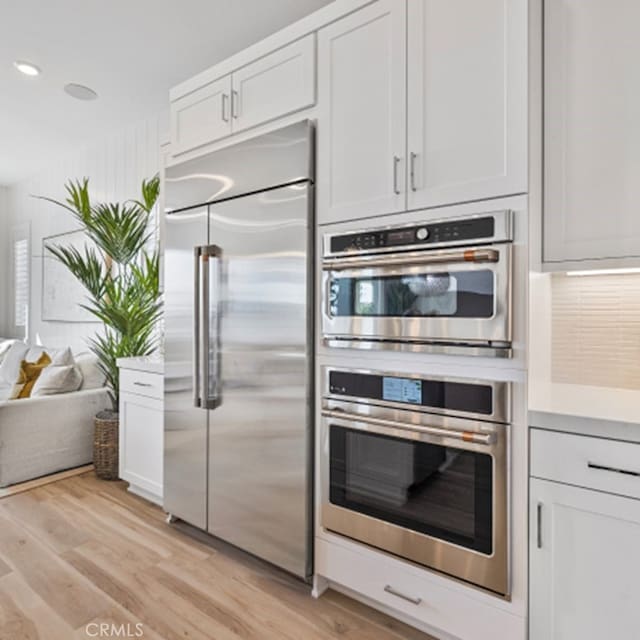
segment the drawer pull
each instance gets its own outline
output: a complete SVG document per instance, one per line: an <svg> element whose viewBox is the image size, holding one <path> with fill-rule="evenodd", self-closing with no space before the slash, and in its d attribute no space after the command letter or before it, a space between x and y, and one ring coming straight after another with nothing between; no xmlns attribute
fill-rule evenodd
<svg viewBox="0 0 640 640"><path fill-rule="evenodd" d="M149 388L153 386L152 384L140 382L135 380L133 384L136 386Z"/></svg>
<svg viewBox="0 0 640 640"><path fill-rule="evenodd" d="M391 585L387 585L383 588L385 592L409 602L415 605L419 605L422 601L422 599L418 597L413 597L402 593L393 588Z"/></svg>
<svg viewBox="0 0 640 640"><path fill-rule="evenodd" d="M638 477L640 477L640 472L636 471L618 468L602 465L595 463L589 461L587 464L588 468L601 471L605 471Z"/></svg>
<svg viewBox="0 0 640 640"><path fill-rule="evenodd" d="M537 530L536 545L538 549L542 549L542 508L543 506L541 502L538 502L536 511L537 517Z"/></svg>

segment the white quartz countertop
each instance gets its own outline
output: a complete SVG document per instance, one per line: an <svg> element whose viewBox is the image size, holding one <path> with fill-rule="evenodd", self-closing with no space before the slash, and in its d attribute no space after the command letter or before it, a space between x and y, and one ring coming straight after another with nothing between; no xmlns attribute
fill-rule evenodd
<svg viewBox="0 0 640 640"><path fill-rule="evenodd" d="M143 371L151 373L164 374L164 360L159 356L150 356L146 357L121 358L117 360L117 365L121 368Z"/></svg>
<svg viewBox="0 0 640 640"><path fill-rule="evenodd" d="M529 390L529 407L528 418L530 427L535 427L601 437L640 442L640 391L562 384L532 385Z"/></svg>

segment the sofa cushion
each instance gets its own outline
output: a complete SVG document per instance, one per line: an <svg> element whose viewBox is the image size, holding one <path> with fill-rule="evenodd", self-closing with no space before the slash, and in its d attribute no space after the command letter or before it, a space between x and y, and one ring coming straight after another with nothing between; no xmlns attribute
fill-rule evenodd
<svg viewBox="0 0 640 640"><path fill-rule="evenodd" d="M38 397L69 393L79 390L82 384L82 376L78 367L75 364L71 365L50 366L44 369L33 388L31 393L31 397Z"/></svg>
<svg viewBox="0 0 640 640"><path fill-rule="evenodd" d="M81 389L83 390L99 388L105 386L106 380L105 376L98 366L98 359L94 354L87 352L83 352L75 356L76 363L81 372L83 381Z"/></svg>
<svg viewBox="0 0 640 640"><path fill-rule="evenodd" d="M12 339L0 338L0 365L5 357L11 346L16 340Z"/></svg>
<svg viewBox="0 0 640 640"><path fill-rule="evenodd" d="M20 399L29 398L32 390L42 371L51 364L51 359L47 353L43 352L36 362L31 362L24 360L21 363L19 376L10 399Z"/></svg>
<svg viewBox="0 0 640 640"><path fill-rule="evenodd" d="M20 366L22 361L25 357L29 348L24 342L15 341L10 347L0 365L0 383L11 385L15 384L18 378L20 371Z"/></svg>

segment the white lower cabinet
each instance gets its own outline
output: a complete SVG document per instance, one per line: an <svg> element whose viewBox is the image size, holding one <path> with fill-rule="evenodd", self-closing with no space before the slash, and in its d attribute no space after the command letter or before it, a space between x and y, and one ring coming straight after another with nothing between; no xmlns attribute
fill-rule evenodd
<svg viewBox="0 0 640 640"><path fill-rule="evenodd" d="M640 630L639 584L640 558L637 549L640 538L640 500L542 479L531 478L530 490L530 640L601 640L605 638L629 639L638 637ZM621 475L616 470L600 470L603 477ZM583 438L575 436L577 443Z"/></svg>
<svg viewBox="0 0 640 640"><path fill-rule="evenodd" d="M333 543L317 536L315 543L316 574L329 581L331 587L339 589L415 626L439 638L466 640L523 640L526 636L526 619L493 606L475 596L481 594L469 587L470 594L455 591L445 584L449 579L439 580L427 571L361 545Z"/></svg>
<svg viewBox="0 0 640 640"><path fill-rule="evenodd" d="M119 467L120 478L129 483L129 491L161 505L163 498L163 400L157 389L162 389L163 378L162 374L135 371L128 369L121 369L120 375L121 383L120 404Z"/></svg>

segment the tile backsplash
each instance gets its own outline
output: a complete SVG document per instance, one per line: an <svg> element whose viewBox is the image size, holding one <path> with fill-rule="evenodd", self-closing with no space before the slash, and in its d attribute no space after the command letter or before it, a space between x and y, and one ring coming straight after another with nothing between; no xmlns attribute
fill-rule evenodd
<svg viewBox="0 0 640 640"><path fill-rule="evenodd" d="M551 284L552 322L552 342L551 365L553 382L625 389L640 389L640 273L627 274L577 276L553 275Z"/></svg>

